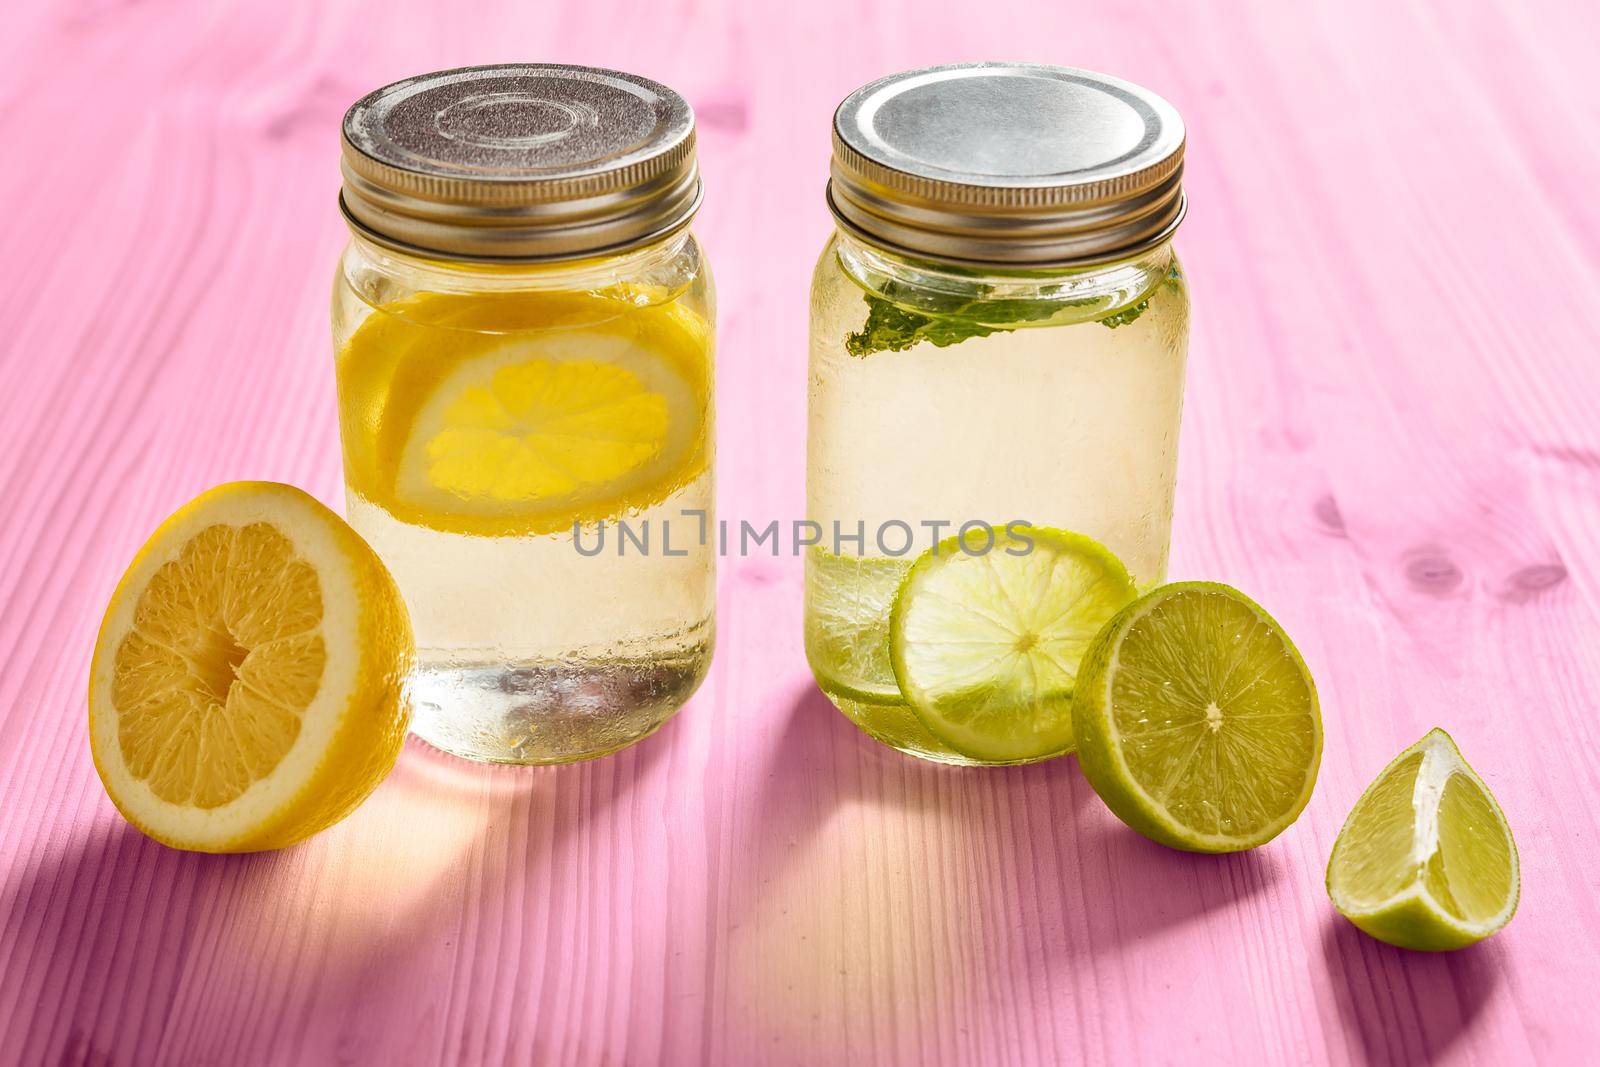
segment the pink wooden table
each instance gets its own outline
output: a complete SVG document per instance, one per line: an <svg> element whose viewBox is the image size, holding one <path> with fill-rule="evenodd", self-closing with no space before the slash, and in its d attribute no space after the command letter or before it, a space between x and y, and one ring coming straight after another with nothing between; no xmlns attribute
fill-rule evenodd
<svg viewBox="0 0 1600 1067"><path fill-rule="evenodd" d="M0 596L0 1062L98 1064L521 1061L609 1064L925 1064L1594 1061L1600 976L1600 680L1600 142L1599 7L1405 2L1047 5L1015 3L493 3L237 4L10 1L0 16ZM1117 73L1162 91L1189 120L1191 215L1181 235L1197 311L1184 433L1173 574L1234 582L1267 605L1295 636L1321 685L1328 738L1319 789L1301 821L1267 848L1231 858L1190 857L1144 842L1105 812L1071 761L999 773L935 769L877 748L833 712L811 685L800 650L800 570L790 558L729 559L722 573L719 653L710 681L674 724L638 748L587 766L529 771L478 768L410 746L392 778L346 823L289 852L230 858L168 852L125 826L103 794L88 759L82 690L103 602L138 543L172 507L222 479L275 478L341 499L327 321L329 275L345 234L334 204L339 115L364 90L409 73L466 63L548 58L636 69L682 89L699 111L708 197L698 227L718 272L722 306L721 507L729 519L801 515L808 271L830 225L821 200L832 105L861 81L906 66L991 56L1056 61ZM1506 808L1523 852L1522 912L1499 938L1448 957L1413 956L1370 941L1336 917L1321 888L1326 854L1363 784L1398 750L1438 724L1450 729Z"/></svg>

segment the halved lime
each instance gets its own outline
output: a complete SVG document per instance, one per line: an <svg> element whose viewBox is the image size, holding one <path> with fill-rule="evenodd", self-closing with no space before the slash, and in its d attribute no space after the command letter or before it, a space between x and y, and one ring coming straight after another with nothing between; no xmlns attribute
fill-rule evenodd
<svg viewBox="0 0 1600 1067"><path fill-rule="evenodd" d="M832 696L875 704L903 701L889 657L889 617L894 598L913 560L905 558L835 555L813 547L806 560L805 650L810 667L822 690Z"/></svg>
<svg viewBox="0 0 1600 1067"><path fill-rule="evenodd" d="M1510 921L1520 897L1518 856L1509 826L1486 785L1464 760L1450 736L1436 728L1390 763L1359 799L1336 840L1327 871L1327 890L1336 908L1360 928L1378 939L1405 948L1433 951L1463 947L1491 935Z"/></svg>
<svg viewBox="0 0 1600 1067"><path fill-rule="evenodd" d="M1188 582L1160 587L1120 612L1096 638L1080 667L1074 714L1081 768L1095 790L1121 820L1152 839L1175 848L1204 852L1229 852L1255 847L1273 838L1296 819L1308 801L1316 779L1322 745L1321 721L1313 679L1288 636L1264 610L1234 589L1216 583Z"/></svg>
<svg viewBox="0 0 1600 1067"><path fill-rule="evenodd" d="M964 536L947 539L918 559L902 583L891 614L889 655L900 692L932 733L962 754L990 762L1023 762L1072 750L1071 697L1080 657L1101 624L1135 596L1133 581L1120 561L1099 543L1076 533L1012 524L1007 529L972 529Z"/></svg>

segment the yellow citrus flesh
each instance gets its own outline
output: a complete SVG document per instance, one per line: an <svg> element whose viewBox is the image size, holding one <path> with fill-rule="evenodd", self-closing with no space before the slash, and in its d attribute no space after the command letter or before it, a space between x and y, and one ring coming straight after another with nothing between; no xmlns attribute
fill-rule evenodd
<svg viewBox="0 0 1600 1067"><path fill-rule="evenodd" d="M407 716L401 689L413 655L410 626L396 586L371 549L337 516L307 495L286 485L247 482L223 485L196 498L159 527L130 566L108 606L95 651L89 690L90 736L96 766L113 802L134 825L166 845L204 851L248 851L292 844L340 819L364 799L392 767L403 741Z"/></svg>
<svg viewBox="0 0 1600 1067"><path fill-rule="evenodd" d="M378 308L355 330L340 354L340 378L347 479L355 492L404 521L450 532L497 536L556 532L579 522L615 517L660 502L706 468L710 404L709 326L680 303L638 304L610 295L569 293L422 294Z"/></svg>

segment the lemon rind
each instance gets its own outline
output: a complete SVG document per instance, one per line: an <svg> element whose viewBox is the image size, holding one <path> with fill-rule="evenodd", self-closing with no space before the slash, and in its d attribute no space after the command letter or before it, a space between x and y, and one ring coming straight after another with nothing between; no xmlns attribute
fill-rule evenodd
<svg viewBox="0 0 1600 1067"><path fill-rule="evenodd" d="M147 835L175 847L204 851L241 851L259 847L278 847L286 836L297 839L318 794L328 792L329 760L355 716L383 712L366 706L375 687L397 692L409 663L410 629L395 590L390 608L372 607L385 599L371 583L393 583L364 542L329 510L299 489L268 482L234 482L205 492L170 516L147 540L116 587L99 632L90 671L89 726L92 757L109 795L124 817ZM234 799L210 810L166 801L127 769L117 732L119 721L111 695L117 649L131 629L139 598L158 569L177 557L191 538L211 525L243 526L258 522L269 523L290 539L297 554L313 566L321 583L326 661L317 694L301 714L301 732L276 766ZM375 660L398 645L406 651L386 668ZM403 741L405 706L399 703L399 738ZM361 684L376 671L375 684ZM330 580L345 588L329 589Z"/></svg>

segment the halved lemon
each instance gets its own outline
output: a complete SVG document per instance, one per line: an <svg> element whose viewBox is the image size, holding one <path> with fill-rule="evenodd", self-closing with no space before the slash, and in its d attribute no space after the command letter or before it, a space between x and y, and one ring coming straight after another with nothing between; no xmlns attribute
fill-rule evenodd
<svg viewBox="0 0 1600 1067"><path fill-rule="evenodd" d="M398 588L374 552L338 516L298 488L268 482L237 482L207 491L164 521L138 553L113 594L96 643L88 695L90 738L95 765L111 799L131 824L169 847L212 852L254 851L291 845L341 819L365 799L395 764L409 719L402 688L414 655L410 625Z"/></svg>
<svg viewBox="0 0 1600 1067"><path fill-rule="evenodd" d="M613 296L538 292L464 295L423 294L378 310L355 331L340 356L347 474L355 489L402 520L446 531L496 536L556 532L577 523L613 517L659 502L705 468L709 433L709 327L680 303L639 306Z"/></svg>

